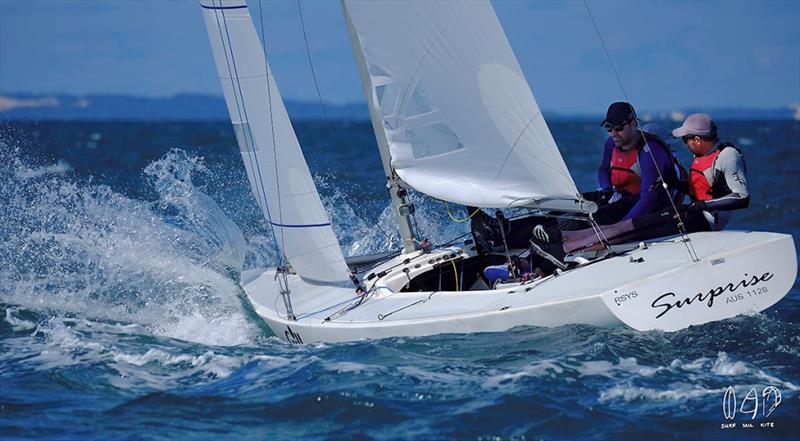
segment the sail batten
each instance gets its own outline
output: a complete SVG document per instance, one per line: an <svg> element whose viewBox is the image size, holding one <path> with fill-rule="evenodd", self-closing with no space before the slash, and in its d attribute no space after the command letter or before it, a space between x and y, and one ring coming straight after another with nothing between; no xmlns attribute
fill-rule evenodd
<svg viewBox="0 0 800 441"><path fill-rule="evenodd" d="M246 5L242 0L200 0L221 85L250 185L265 219L272 229L279 250L297 274L310 282L340 284L349 281L349 272L340 247L322 203L293 129Z"/></svg>
<svg viewBox="0 0 800 441"><path fill-rule="evenodd" d="M372 88L367 98L380 111L382 126L389 148L392 168L403 181L414 189L439 199L466 205L501 208L515 205L523 201L563 201L565 206L580 206L581 198L494 12L488 1L435 2L367 2L344 0L343 4L358 36L356 40L366 62Z"/></svg>

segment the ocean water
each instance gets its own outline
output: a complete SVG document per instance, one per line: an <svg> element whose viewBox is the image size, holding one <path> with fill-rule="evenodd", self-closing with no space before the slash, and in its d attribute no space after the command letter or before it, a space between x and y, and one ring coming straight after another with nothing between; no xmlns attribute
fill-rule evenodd
<svg viewBox="0 0 800 441"><path fill-rule="evenodd" d="M280 342L250 309L237 282L241 270L275 263L273 243L251 195L229 123L9 122L0 124L0 439L737 439L796 439L800 426L800 283L770 311L669 333L575 326L518 328L501 334L448 335L300 346ZM377 150L369 124L306 122L295 127L346 255L387 251L397 246L398 232L389 214ZM745 151L753 202L748 210L736 214L730 228L778 231L800 237L800 164L796 152L800 139L800 121L739 121L720 123L721 132ZM579 188L592 189L604 134L594 121L555 121L550 126ZM422 231L436 244L465 233L465 225L451 223L444 205L416 195ZM675 145L687 165L690 158L682 145Z"/></svg>

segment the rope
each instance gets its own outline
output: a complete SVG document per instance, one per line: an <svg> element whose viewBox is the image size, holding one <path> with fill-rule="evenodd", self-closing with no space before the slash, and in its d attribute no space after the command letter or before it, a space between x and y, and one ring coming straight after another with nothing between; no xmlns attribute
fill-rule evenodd
<svg viewBox="0 0 800 441"><path fill-rule="evenodd" d="M416 211L415 208L410 217L411 219L411 227L413 228L412 233L412 238L417 244L421 244L422 242L415 239L413 233L415 232L417 233L417 237L421 237L426 238L428 235L421 234L421 230L417 222L416 215ZM410 204L413 206L413 202ZM422 240L428 240L424 239Z"/></svg>
<svg viewBox="0 0 800 441"><path fill-rule="evenodd" d="M695 262L700 261L691 243L691 239L685 229L685 225L681 217L674 200L669 192L668 188L651 149L647 149L652 160L659 175L660 180L678 220L676 225L690 257ZM617 81L627 102L631 102L626 90L608 49L593 16L587 0L583 0L586 9L595 31L599 39ZM646 141L644 133L637 123L637 128L642 138Z"/></svg>
<svg viewBox="0 0 800 441"><path fill-rule="evenodd" d="M503 242L505 253L510 270L513 275L514 270L514 266L510 254L509 249L507 244L506 235L503 224L504 220L508 220L498 209L496 216L498 223L501 235ZM509 227L509 234L511 230L511 223L512 222L508 221Z"/></svg>
<svg viewBox="0 0 800 441"><path fill-rule="evenodd" d="M474 211L465 218L461 219L458 219L453 216L450 210L450 207L447 201L441 201L445 206L447 210L448 215L452 221L458 223L462 223L468 221L477 214L480 210L480 208L476 208L475 211Z"/></svg>
<svg viewBox="0 0 800 441"><path fill-rule="evenodd" d="M457 237L443 243L434 245L433 247L436 248L444 246L452 245L452 244L460 239L470 235L472 234L471 232L467 232Z"/></svg>
<svg viewBox="0 0 800 441"><path fill-rule="evenodd" d="M320 104L331 140L334 140L332 129L326 107L322 99L321 94L312 60L311 52L304 21L302 8L300 0L297 0L297 4L302 32L303 34L308 60L318 99Z"/></svg>
<svg viewBox="0 0 800 441"><path fill-rule="evenodd" d="M459 291L459 281L458 274L454 259L451 259L450 262L452 264L454 272L455 281L456 289L454 290Z"/></svg>
<svg viewBox="0 0 800 441"><path fill-rule="evenodd" d="M611 250L608 240L599 224L596 221L591 213L588 215L590 224L598 238L607 250Z"/></svg>
<svg viewBox="0 0 800 441"><path fill-rule="evenodd" d="M371 289L361 295L351 299L346 300L326 308L301 316L303 318L322 312L335 308L349 302L349 304L324 319L324 322L332 321L341 317L350 311L356 308L371 298L374 293L380 290L388 290L392 294L396 293L388 287L377 287L373 286Z"/></svg>

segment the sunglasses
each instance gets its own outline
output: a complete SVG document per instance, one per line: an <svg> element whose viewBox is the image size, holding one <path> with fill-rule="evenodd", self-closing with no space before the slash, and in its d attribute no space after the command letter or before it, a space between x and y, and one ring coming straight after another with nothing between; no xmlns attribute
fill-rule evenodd
<svg viewBox="0 0 800 441"><path fill-rule="evenodd" d="M609 123L604 123L603 127L609 134L613 131L620 132L623 130L625 126L629 124L632 120L629 119L624 121L619 125L615 126Z"/></svg>
<svg viewBox="0 0 800 441"><path fill-rule="evenodd" d="M690 135L688 136L683 136L682 139L685 144L686 144L690 143L688 142L698 137L697 135Z"/></svg>

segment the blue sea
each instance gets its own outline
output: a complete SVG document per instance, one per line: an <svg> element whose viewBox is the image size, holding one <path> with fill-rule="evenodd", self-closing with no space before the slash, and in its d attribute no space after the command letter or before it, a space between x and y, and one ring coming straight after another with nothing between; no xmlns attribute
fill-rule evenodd
<svg viewBox="0 0 800 441"><path fill-rule="evenodd" d="M279 341L250 308L237 281L242 270L276 263L274 245L250 191L230 124L221 122L8 122L0 123L0 439L137 439L524 439L528 440L617 439L797 439L800 426L800 283L770 311L668 333L577 326L517 328L505 333L400 338L339 344L293 345ZM347 256L392 250L398 246L398 233L390 214L375 140L367 122L301 122L295 126L311 169ZM740 145L747 159L752 206L735 216L730 229L781 231L800 239L800 121L722 121L719 128L724 137ZM554 121L550 126L579 188L591 191L605 135L595 121ZM421 231L437 244L467 232L465 225L451 222L444 205L415 194ZM690 160L684 146L675 145L686 165Z"/></svg>

